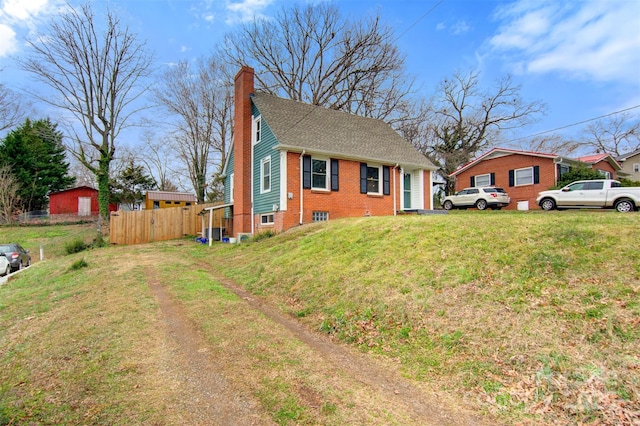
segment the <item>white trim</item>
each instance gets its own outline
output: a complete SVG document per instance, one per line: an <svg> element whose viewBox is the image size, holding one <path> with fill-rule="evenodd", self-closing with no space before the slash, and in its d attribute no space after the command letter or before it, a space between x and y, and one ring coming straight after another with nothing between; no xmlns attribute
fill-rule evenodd
<svg viewBox="0 0 640 426"><path fill-rule="evenodd" d="M534 184L534 168L535 167L532 166L528 167L517 169L514 170L514 187L532 185ZM530 182L518 184L518 177L517 175L519 171L523 171L525 170L530 170L531 172L531 178Z"/></svg>
<svg viewBox="0 0 640 426"><path fill-rule="evenodd" d="M280 211L287 211L287 204L288 200L287 195L287 172L288 168L287 161L287 152L283 151L280 154Z"/></svg>
<svg viewBox="0 0 640 426"><path fill-rule="evenodd" d="M269 193L271 191L272 183L272 171L271 156L263 157L260 162L260 192L261 194L265 193ZM269 180L269 187L265 189L265 177L268 177L264 172L265 168L265 164L267 164L268 162L269 172L268 176Z"/></svg>
<svg viewBox="0 0 640 426"><path fill-rule="evenodd" d="M261 120L261 116L258 116L253 118L252 125L252 146L257 144L261 141L262 131Z"/></svg>
<svg viewBox="0 0 640 426"><path fill-rule="evenodd" d="M490 186L491 184L491 174L489 173L484 173L486 174L476 175L474 178L474 185L475 187L479 187ZM488 180L486 184L485 183L481 184L478 183L478 179L479 177L486 178L488 178Z"/></svg>
<svg viewBox="0 0 640 426"><path fill-rule="evenodd" d="M230 201L233 202L234 200L234 192L235 188L234 181L234 173L231 173L229 177L230 185Z"/></svg>
<svg viewBox="0 0 640 426"><path fill-rule="evenodd" d="M383 195L383 188L384 182L383 169L382 165L374 165L367 163L367 194L376 195ZM378 192L375 192L369 191L368 178L368 169L370 168L377 168L378 170Z"/></svg>
<svg viewBox="0 0 640 426"><path fill-rule="evenodd" d="M414 200L418 201L415 208L424 209L425 205L424 200L424 187L425 183L424 178L424 170L420 169L421 170L415 170L411 173L417 177L417 194L413 194L413 187L412 190L412 205Z"/></svg>
<svg viewBox="0 0 640 426"><path fill-rule="evenodd" d="M275 223L275 213L273 212L269 213L260 214L260 224L261 226L268 225L274 225ZM267 220L269 220L269 216L271 217L271 221L264 222L263 219L263 218L267 218Z"/></svg>
<svg viewBox="0 0 640 426"><path fill-rule="evenodd" d="M315 157L311 156L311 189L317 191L330 191L331 187L330 177L331 173L331 166L330 159L325 158L321 157ZM325 188L319 187L314 187L314 172L313 167L314 161L323 161L325 164Z"/></svg>

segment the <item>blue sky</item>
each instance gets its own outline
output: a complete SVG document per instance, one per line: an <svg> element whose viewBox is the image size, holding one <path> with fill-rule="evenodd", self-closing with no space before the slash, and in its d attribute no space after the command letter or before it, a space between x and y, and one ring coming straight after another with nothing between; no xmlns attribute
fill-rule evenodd
<svg viewBox="0 0 640 426"><path fill-rule="evenodd" d="M640 116L640 0L551 1L537 0L494 1L469 0L342 0L335 2L346 17L356 19L379 12L384 22L392 27L398 37L397 44L406 57L407 70L415 76L422 95L427 98L433 94L438 83L458 71L480 69L484 86L509 73L522 88L522 96L528 100L542 100L549 106L548 114L535 124L519 130L514 137L524 137L568 126L554 133L567 137L578 137L584 125L570 125L625 109L636 117ZM111 4L154 53L159 67L209 54L212 48L224 34L256 16L269 18L284 6L294 4L287 0L111 0ZM24 40L38 33L64 4L58 0L0 0L0 80L9 88L17 91L33 83L16 68L14 58L27 53ZM41 105L35 105L39 112L56 118ZM104 2L96 2L98 11Z"/></svg>

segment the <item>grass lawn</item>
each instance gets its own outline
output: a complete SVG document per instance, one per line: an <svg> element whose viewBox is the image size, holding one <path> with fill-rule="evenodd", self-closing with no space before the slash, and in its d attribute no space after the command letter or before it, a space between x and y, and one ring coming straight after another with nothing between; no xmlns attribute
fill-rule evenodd
<svg viewBox="0 0 640 426"><path fill-rule="evenodd" d="M145 281L143 264L159 264L168 289L181 301L211 341L220 341L214 330L224 327L226 334L247 335L247 320L213 319L207 308L236 303L203 272L192 266L207 263L296 318L310 328L357 347L372 356L397 363L406 377L448 394L477 411L494 415L508 424L637 424L640 413L640 215L598 211L555 212L459 211L447 215L380 217L333 221L300 227L270 238L258 238L246 244L203 246L190 240L134 246L113 246L66 255L64 245L77 238L91 243L96 229L70 227L0 228L0 240L17 241L33 251L42 244L47 261L28 269L0 288L0 426L16 419L44 424L151 424L165 419L164 392L148 382L155 358L138 355L155 347L154 318L157 307ZM330 400L326 423L308 414L284 418L274 395L287 402L294 385L270 369L288 367L294 377L299 361L277 361L264 355L245 365L264 377L257 379L256 395L278 424L337 424L346 409L339 400ZM285 351L287 345L266 345L253 341L263 351ZM190 279L170 279L179 275Z"/></svg>

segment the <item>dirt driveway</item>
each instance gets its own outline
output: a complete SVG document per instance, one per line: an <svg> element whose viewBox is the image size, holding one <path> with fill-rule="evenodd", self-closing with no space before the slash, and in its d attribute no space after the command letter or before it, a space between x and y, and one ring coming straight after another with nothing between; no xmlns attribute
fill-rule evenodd
<svg viewBox="0 0 640 426"><path fill-rule="evenodd" d="M351 401L341 400L342 417L334 424L463 425L497 424L493 421L455 406L455 401L441 393L405 379L399 374L397 366L388 361L360 353L348 347L330 341L327 337L309 330L293 319L219 274L210 264L200 264L212 277L242 300L237 312L267 321L275 339L285 347L287 341L295 341L300 348L297 354L303 361L292 363L291 369L304 369L305 383L285 377L312 414L324 410L322 392L318 389L350 396ZM166 421L170 424L212 425L262 425L277 424L272 413L267 412L255 392L256 383L267 379L268 372L256 371L249 358L238 353L237 345L225 343L215 346L206 335L211 332L192 320L183 304L172 296L153 266L148 265L145 270L150 289L159 305L158 321L165 337L160 373L174 396L167 403L176 417Z"/></svg>

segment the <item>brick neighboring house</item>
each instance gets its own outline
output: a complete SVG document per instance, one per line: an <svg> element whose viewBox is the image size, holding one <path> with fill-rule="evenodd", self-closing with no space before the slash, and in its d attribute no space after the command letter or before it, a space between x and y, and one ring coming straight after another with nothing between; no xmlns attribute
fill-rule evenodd
<svg viewBox="0 0 640 426"><path fill-rule="evenodd" d="M640 148L638 150L628 153L622 155L617 158L617 161L621 164L622 170L627 178L634 181L640 181Z"/></svg>
<svg viewBox="0 0 640 426"><path fill-rule="evenodd" d="M605 153L600 154L595 154L587 156L578 157L577 160L585 164L591 168L601 173L607 179L618 179L618 172L623 168L612 155Z"/></svg>
<svg viewBox="0 0 640 426"><path fill-rule="evenodd" d="M505 189L511 198L511 203L506 209L514 210L518 208L527 209L539 208L535 203L537 194L556 185L561 176L572 168L582 164L602 172L604 176L609 176L615 179L621 166L608 154L599 154L575 159L551 153L532 152L502 148L495 148L462 166L450 175L456 179L455 190L459 191L467 187L496 185Z"/></svg>
<svg viewBox="0 0 640 426"><path fill-rule="evenodd" d="M226 217L233 219L231 235L252 234L272 230L279 232L300 224L346 217L393 215L401 210L410 211L431 209L433 192L431 174L437 168L387 124L381 121L281 98L254 90L254 69L244 66L235 77L234 141L224 167Z"/></svg>

